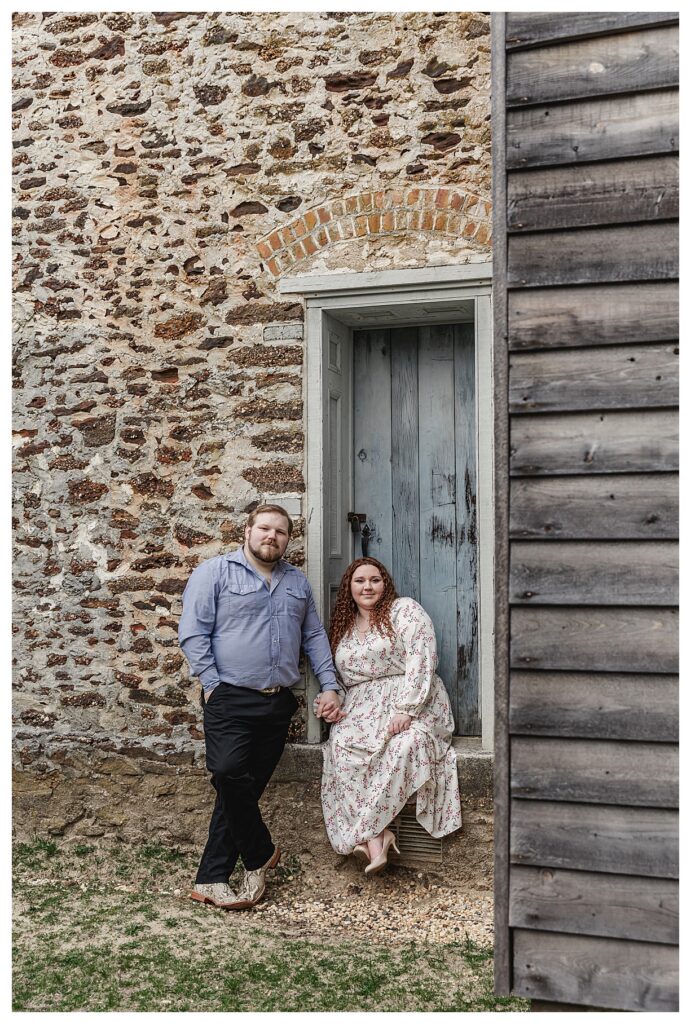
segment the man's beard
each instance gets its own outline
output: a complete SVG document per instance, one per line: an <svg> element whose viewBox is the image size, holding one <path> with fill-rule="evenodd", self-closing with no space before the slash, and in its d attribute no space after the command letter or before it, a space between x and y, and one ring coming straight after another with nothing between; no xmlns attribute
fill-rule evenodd
<svg viewBox="0 0 691 1024"><path fill-rule="evenodd" d="M281 557L281 553L277 546L271 545L263 544L258 548L253 547L248 540L248 546L250 551L253 556L261 561L268 563L277 562ZM267 547L268 549L267 553L262 553L261 547Z"/></svg>

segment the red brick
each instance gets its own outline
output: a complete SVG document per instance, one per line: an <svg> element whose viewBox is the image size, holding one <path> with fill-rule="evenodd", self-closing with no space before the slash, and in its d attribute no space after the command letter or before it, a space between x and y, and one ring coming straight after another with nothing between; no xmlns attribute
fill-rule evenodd
<svg viewBox="0 0 691 1024"><path fill-rule="evenodd" d="M464 203L465 197L462 193L453 193L450 200L449 204L452 210L458 211L462 209Z"/></svg>
<svg viewBox="0 0 691 1024"><path fill-rule="evenodd" d="M279 271L277 261L272 258L267 260L267 266L272 275L278 276Z"/></svg>
<svg viewBox="0 0 691 1024"><path fill-rule="evenodd" d="M269 236L267 240L273 251L277 251L278 249L282 248L282 242L279 233L275 231Z"/></svg>
<svg viewBox="0 0 691 1024"><path fill-rule="evenodd" d="M489 231L487 225L481 224L477 231L475 235L475 239L478 243L483 244L487 242L489 234Z"/></svg>
<svg viewBox="0 0 691 1024"><path fill-rule="evenodd" d="M345 203L345 208L348 213L356 213L358 210L358 196L351 196L346 198Z"/></svg>
<svg viewBox="0 0 691 1024"><path fill-rule="evenodd" d="M329 240L326 232L323 228L314 236L318 246L323 247L328 244Z"/></svg>
<svg viewBox="0 0 691 1024"><path fill-rule="evenodd" d="M307 253L311 255L312 254L316 253L318 248L312 236L307 236L302 240L302 244Z"/></svg>
<svg viewBox="0 0 691 1024"><path fill-rule="evenodd" d="M375 193L373 197L375 207L380 210L384 208L385 202L385 192L380 191Z"/></svg>
<svg viewBox="0 0 691 1024"><path fill-rule="evenodd" d="M364 193L359 196L359 210L362 212L370 211L372 208L372 193Z"/></svg>
<svg viewBox="0 0 691 1024"><path fill-rule="evenodd" d="M318 222L317 216L314 211L311 210L306 212L303 219L306 227L308 231L312 230L317 226Z"/></svg>
<svg viewBox="0 0 691 1024"><path fill-rule="evenodd" d="M290 245L295 239L294 234L290 226L287 226L281 230L280 234L285 246L286 245Z"/></svg>
<svg viewBox="0 0 691 1024"><path fill-rule="evenodd" d="M341 237L338 224L332 222L326 228L330 241L333 242L339 241Z"/></svg>
<svg viewBox="0 0 691 1024"><path fill-rule="evenodd" d="M319 222L323 224L327 222L331 219L331 213L328 208L324 207L320 207L318 211Z"/></svg>
<svg viewBox="0 0 691 1024"><path fill-rule="evenodd" d="M305 226L304 220L301 218L292 225L294 234L296 238L300 238L307 233L306 224Z"/></svg>
<svg viewBox="0 0 691 1024"><path fill-rule="evenodd" d="M422 218L421 224L422 230L433 230L434 222L434 214L430 211L424 211Z"/></svg>
<svg viewBox="0 0 691 1024"><path fill-rule="evenodd" d="M449 199L449 194L448 190L444 189L440 189L436 192L435 199L435 205L439 208L445 209L447 207Z"/></svg>
<svg viewBox="0 0 691 1024"><path fill-rule="evenodd" d="M403 192L399 190L395 190L392 195L392 207L398 207L402 206L404 201Z"/></svg>
<svg viewBox="0 0 691 1024"><path fill-rule="evenodd" d="M407 205L411 206L416 204L420 197L420 189L413 189L408 191L406 199Z"/></svg>
<svg viewBox="0 0 691 1024"><path fill-rule="evenodd" d="M464 237L471 237L474 233L476 228L476 224L472 221L468 221L463 229L462 233Z"/></svg>
<svg viewBox="0 0 691 1024"><path fill-rule="evenodd" d="M365 236L368 232L367 217L363 216L358 216L355 220L355 232L358 237Z"/></svg>
<svg viewBox="0 0 691 1024"><path fill-rule="evenodd" d="M370 233L378 233L381 229L381 214L378 213L368 214L367 220L368 228Z"/></svg>
<svg viewBox="0 0 691 1024"><path fill-rule="evenodd" d="M393 211L387 211L384 215L382 219L382 229L387 232L390 232L394 230L394 218Z"/></svg>
<svg viewBox="0 0 691 1024"><path fill-rule="evenodd" d="M442 213L438 213L435 218L434 225L434 231L445 232L447 228L447 218L446 214Z"/></svg>
<svg viewBox="0 0 691 1024"><path fill-rule="evenodd" d="M303 259L307 255L301 243L297 241L291 248L291 253L295 261Z"/></svg>
<svg viewBox="0 0 691 1024"><path fill-rule="evenodd" d="M267 243L263 241L257 244L257 249L259 253L262 258L266 259L270 257L272 253L272 249Z"/></svg>
<svg viewBox="0 0 691 1024"><path fill-rule="evenodd" d="M409 226L411 230L420 230L420 215L419 211L415 210L410 213L409 218Z"/></svg>

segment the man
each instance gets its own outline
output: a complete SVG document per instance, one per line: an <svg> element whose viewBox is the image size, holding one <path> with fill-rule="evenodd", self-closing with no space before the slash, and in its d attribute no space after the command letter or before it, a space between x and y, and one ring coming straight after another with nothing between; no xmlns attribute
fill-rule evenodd
<svg viewBox="0 0 691 1024"><path fill-rule="evenodd" d="M302 572L282 559L294 527L288 513L279 505L261 505L249 515L244 533L244 546L234 552L206 560L193 571L184 592L179 637L183 652L201 682L207 767L217 794L206 844L190 898L227 909L244 909L258 903L265 890L267 870L278 865L280 855L261 816L258 801L283 752L292 715L299 704L290 689L299 680L298 661L302 645L320 682L319 715L331 723L341 719L341 696L326 634L318 617L310 585ZM245 869L242 885L236 894L227 883L240 855Z"/></svg>

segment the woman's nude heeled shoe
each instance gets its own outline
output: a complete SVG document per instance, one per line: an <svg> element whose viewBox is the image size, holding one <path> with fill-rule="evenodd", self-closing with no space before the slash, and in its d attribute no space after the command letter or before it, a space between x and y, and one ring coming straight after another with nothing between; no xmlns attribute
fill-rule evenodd
<svg viewBox="0 0 691 1024"><path fill-rule="evenodd" d="M400 851L397 846L394 834L388 830L385 830L383 842L383 848L381 854L369 863L365 868L365 874L376 874L385 868L388 862L388 852L390 847L393 847L394 851L400 855Z"/></svg>
<svg viewBox="0 0 691 1024"><path fill-rule="evenodd" d="M367 844L365 843L360 843L355 846L352 852L354 856L358 859L365 860L369 865L370 861L370 856Z"/></svg>

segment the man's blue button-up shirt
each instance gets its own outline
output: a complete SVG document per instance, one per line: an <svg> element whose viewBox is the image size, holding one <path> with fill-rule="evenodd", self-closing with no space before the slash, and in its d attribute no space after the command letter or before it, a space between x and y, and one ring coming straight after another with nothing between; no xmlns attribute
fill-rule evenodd
<svg viewBox="0 0 691 1024"><path fill-rule="evenodd" d="M193 571L183 594L183 610L179 625L179 641L194 675L198 676L207 695L221 682L256 689L266 689L275 686L289 687L298 682L300 649L304 648L322 690L339 690L327 636L317 613L310 584L302 572L282 559L275 565L270 584L246 559L243 548L234 552L208 559Z"/></svg>

